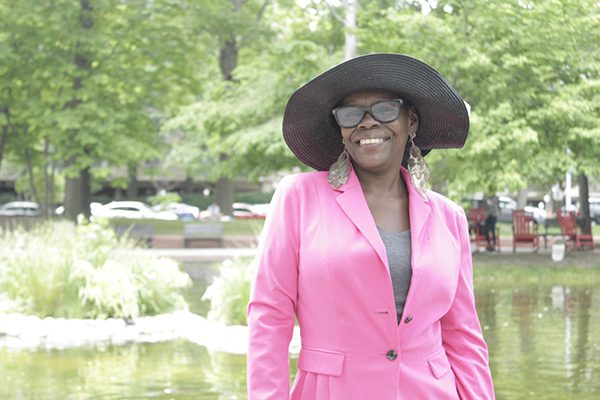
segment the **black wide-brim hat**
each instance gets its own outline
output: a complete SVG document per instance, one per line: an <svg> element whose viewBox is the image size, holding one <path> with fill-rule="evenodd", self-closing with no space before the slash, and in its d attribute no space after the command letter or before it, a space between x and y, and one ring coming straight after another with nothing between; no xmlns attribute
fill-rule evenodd
<svg viewBox="0 0 600 400"><path fill-rule="evenodd" d="M425 156L431 149L442 148L459 148L463 146L468 135L469 119L467 108L462 98L440 73L430 66L409 56L397 54L371 54L358 57L344 62L328 70L307 83L294 92L288 101L283 118L283 135L286 143L299 160L309 166L322 171L327 170L344 149L340 129L332 114L333 108L345 97L356 92L366 90L381 90L391 92L414 105L419 116L419 124L414 141ZM402 162L405 166L408 158L408 145Z"/></svg>

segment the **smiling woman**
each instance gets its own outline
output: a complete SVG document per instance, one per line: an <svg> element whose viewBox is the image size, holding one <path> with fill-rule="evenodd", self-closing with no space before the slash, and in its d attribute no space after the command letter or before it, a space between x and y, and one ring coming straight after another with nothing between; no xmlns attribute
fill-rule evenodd
<svg viewBox="0 0 600 400"><path fill-rule="evenodd" d="M382 91L362 91L343 98L342 105L333 110L336 120L340 126L345 150L354 162L357 174L361 176L371 173L377 174L392 169L399 170L408 136L413 136L418 126L418 118L413 108L403 107L403 99L395 99L393 93Z"/></svg>
<svg viewBox="0 0 600 400"><path fill-rule="evenodd" d="M248 389L249 399L348 400L372 398L380 400L421 399L494 399L494 392L488 362L488 354L475 308L470 245L464 211L446 198L427 189L429 172L423 156L435 148L462 147L468 134L469 120L465 102L435 69L415 59L399 54L373 54L346 61L306 83L290 97L284 114L283 133L286 143L301 161L319 171L284 177L274 194L256 255L257 272L247 311L250 336L248 359ZM302 339L295 382L290 392L288 350L296 315Z"/></svg>

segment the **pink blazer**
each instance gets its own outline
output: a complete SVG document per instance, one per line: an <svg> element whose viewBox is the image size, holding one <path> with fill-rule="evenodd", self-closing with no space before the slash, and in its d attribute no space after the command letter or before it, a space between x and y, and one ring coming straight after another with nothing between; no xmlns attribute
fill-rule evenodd
<svg viewBox="0 0 600 400"><path fill-rule="evenodd" d="M408 189L412 247L412 278L401 322L397 323L393 290L385 250L356 175L352 172L349 181L337 190L328 185L326 172L303 173L284 178L276 190L259 244L256 261L258 268L247 313L250 334L247 375L249 400L347 400L494 399L493 383L488 365L488 354L475 308L472 280L472 264L466 217L461 208L439 194L429 191L422 197L412 185L407 170L401 170ZM302 343L295 382L290 392L288 349L294 327L294 314L298 318Z"/></svg>

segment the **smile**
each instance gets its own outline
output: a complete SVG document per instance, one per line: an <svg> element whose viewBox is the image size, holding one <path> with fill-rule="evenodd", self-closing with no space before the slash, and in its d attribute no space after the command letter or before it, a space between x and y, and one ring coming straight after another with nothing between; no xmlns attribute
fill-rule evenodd
<svg viewBox="0 0 600 400"><path fill-rule="evenodd" d="M374 145L381 144L390 139L388 138L366 138L359 140L359 142L358 142L361 146L364 145Z"/></svg>

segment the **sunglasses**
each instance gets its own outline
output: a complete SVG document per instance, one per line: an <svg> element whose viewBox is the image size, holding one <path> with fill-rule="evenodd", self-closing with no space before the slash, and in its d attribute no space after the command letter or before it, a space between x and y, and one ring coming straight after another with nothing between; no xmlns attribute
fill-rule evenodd
<svg viewBox="0 0 600 400"><path fill-rule="evenodd" d="M400 115L401 107L404 102L402 99L391 99L376 103L368 107L352 106L346 106L336 107L332 112L338 124L342 128L355 128L364 118L366 113L368 113L377 121L383 123L388 123L394 121Z"/></svg>

